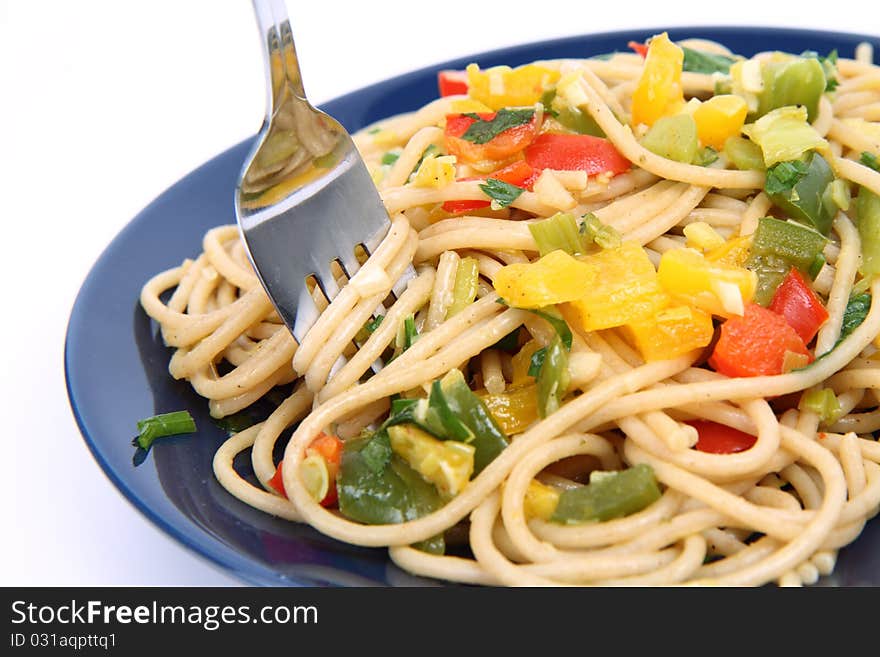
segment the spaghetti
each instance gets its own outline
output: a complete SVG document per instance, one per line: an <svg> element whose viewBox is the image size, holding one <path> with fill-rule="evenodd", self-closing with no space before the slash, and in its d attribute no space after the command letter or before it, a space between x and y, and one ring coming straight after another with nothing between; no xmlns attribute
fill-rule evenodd
<svg viewBox="0 0 880 657"><path fill-rule="evenodd" d="M868 230L871 195L880 195L880 171L871 167L880 153L880 71L867 44L851 60L763 53L747 61L714 42L692 40L674 44L661 34L635 53L456 73L457 88L415 112L388 119L354 136L391 216L390 232L367 262L388 275L385 289L357 285L339 268L340 294L328 301L316 285L311 296L322 313L300 346L295 343L254 275L234 225L207 232L201 255L155 277L144 286L140 301L172 348L171 376L188 380L218 419L243 410L280 385L293 390L266 420L231 436L214 457L215 476L230 493L254 507L356 545L388 547L392 561L413 573L454 581L496 585L810 584L833 570L838 549L855 540L880 503L880 361L876 340L880 332L880 283L870 265L877 239ZM737 321L758 336L754 315L794 335L777 360L743 372L758 344L735 352ZM811 100L768 98L775 80L798 67L823 74L808 121L795 117ZM763 117L810 137L818 144L775 163L760 133ZM794 279L803 281L821 318L800 338L779 299ZM600 171L585 166L563 137L588 135L599 145ZM361 479L400 499L395 509L365 509L371 492L353 490ZM828 165L830 180L809 209L804 192L819 158ZM232 468L236 455L248 451L260 486L251 485ZM811 261L792 265L796 240L820 240ZM397 297L390 288L412 264L417 273ZM541 226L564 232L568 216L577 230L565 239L542 235ZM597 296L620 278L622 304ZM783 231L775 252L760 251L771 229ZM706 447L721 434L744 443L735 448ZM603 485L629 500L625 509L599 494ZM689 155L679 152L689 137L666 126L697 130ZM620 484L622 474L646 483L642 495ZM714 72L681 61L681 52L714 66ZM707 270L717 277L695 292L689 288ZM584 503L618 509L585 517ZM570 279L555 261L579 268L581 279ZM272 457L279 440L288 440L280 465ZM659 341L662 321L672 327L673 340ZM773 271L786 247L785 272ZM580 280L573 295L561 289Z"/></svg>

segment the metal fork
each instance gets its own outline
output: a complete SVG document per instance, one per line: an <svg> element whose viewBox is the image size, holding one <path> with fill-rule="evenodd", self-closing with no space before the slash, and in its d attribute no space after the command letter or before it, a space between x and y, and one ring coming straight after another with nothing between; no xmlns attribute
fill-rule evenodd
<svg viewBox="0 0 880 657"><path fill-rule="evenodd" d="M386 234L391 222L369 173L349 134L336 120L313 107L306 98L284 0L252 0L264 48L268 94L266 118L240 176L235 195L236 218L252 264L277 311L299 343L319 314L305 281L313 274L327 299L332 299L339 291L330 263L337 261L351 278L360 266L354 250L361 245L370 253Z"/></svg>

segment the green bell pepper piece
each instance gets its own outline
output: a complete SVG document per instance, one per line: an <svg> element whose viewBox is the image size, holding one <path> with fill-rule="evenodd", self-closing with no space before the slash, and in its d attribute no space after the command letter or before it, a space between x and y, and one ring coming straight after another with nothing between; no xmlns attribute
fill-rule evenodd
<svg viewBox="0 0 880 657"><path fill-rule="evenodd" d="M561 125L579 134L585 134L603 138L607 138L605 133L590 114L578 108L569 106L565 103L557 101L556 88L545 91L541 98L541 102L550 115L554 117Z"/></svg>
<svg viewBox="0 0 880 657"><path fill-rule="evenodd" d="M570 375L568 369L568 351L558 333L553 338L545 351L536 376L537 394L539 415L543 418L553 413L558 409L570 383Z"/></svg>
<svg viewBox="0 0 880 657"><path fill-rule="evenodd" d="M764 217L759 220L758 227L755 231L746 267L756 272L759 279L754 300L762 306L769 305L777 288L793 266L810 276L818 272L815 265L820 261L821 255L827 241L825 237L817 232L798 223L784 221L770 217Z"/></svg>
<svg viewBox="0 0 880 657"><path fill-rule="evenodd" d="M759 102L756 117L760 117L776 108L799 105L804 106L808 113L808 119L811 123L817 117L819 101L826 88L826 77L822 64L815 58L796 58L788 61L764 63L762 67L763 90L759 95Z"/></svg>
<svg viewBox="0 0 880 657"><path fill-rule="evenodd" d="M363 437L347 440L344 446L337 482L340 512L348 519L367 524L396 524L417 519L438 509L444 504L435 487L427 482L400 457L389 452L388 459L376 459L374 454L385 451L381 447L382 442L388 440L387 434L379 432ZM442 554L444 549L443 536L439 535L413 546L434 554ZM375 441L379 441L380 449L375 448Z"/></svg>
<svg viewBox="0 0 880 657"><path fill-rule="evenodd" d="M639 464L628 469L612 473L605 473L585 486L567 490L561 493L556 509L551 517L551 521L563 524L576 524L594 521L604 521L629 515L645 508L660 498L661 492L651 467L646 464Z"/></svg>

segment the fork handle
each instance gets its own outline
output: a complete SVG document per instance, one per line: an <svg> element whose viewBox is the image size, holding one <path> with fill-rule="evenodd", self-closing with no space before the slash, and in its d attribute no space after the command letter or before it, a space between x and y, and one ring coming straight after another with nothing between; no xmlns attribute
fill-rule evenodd
<svg viewBox="0 0 880 657"><path fill-rule="evenodd" d="M255 14L263 45L264 59L267 82L267 116L271 117L278 108L286 86L296 96L304 100L306 98L292 33L284 0L252 0Z"/></svg>

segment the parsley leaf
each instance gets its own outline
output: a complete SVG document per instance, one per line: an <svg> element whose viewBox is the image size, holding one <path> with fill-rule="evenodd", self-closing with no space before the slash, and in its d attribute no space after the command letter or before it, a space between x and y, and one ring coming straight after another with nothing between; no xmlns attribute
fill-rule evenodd
<svg viewBox="0 0 880 657"><path fill-rule="evenodd" d="M469 126L461 138L476 144L485 144L489 142L501 133L511 128L526 124L534 117L534 109L524 109L512 110L504 108L498 111L493 119L486 121L474 113L467 113L463 115L476 120Z"/></svg>
<svg viewBox="0 0 880 657"><path fill-rule="evenodd" d="M490 197L500 207L506 207L516 200L524 190L520 187L494 178L489 178L485 183L479 185L480 189Z"/></svg>
<svg viewBox="0 0 880 657"><path fill-rule="evenodd" d="M692 49L685 47L681 47L684 53L683 66L683 71L688 72L711 74L716 72L729 73L730 67L737 60L726 55L710 53Z"/></svg>
<svg viewBox="0 0 880 657"><path fill-rule="evenodd" d="M792 190L797 184L807 173L809 167L805 162L798 160L793 160L779 163L767 170L765 185L765 190L768 195L784 193Z"/></svg>
<svg viewBox="0 0 880 657"><path fill-rule="evenodd" d="M850 335L865 319L870 309L872 300L870 293L862 293L850 298L843 315L840 335L838 343Z"/></svg>
<svg viewBox="0 0 880 657"><path fill-rule="evenodd" d="M860 163L880 173L880 160L877 156L869 152L865 151L861 153L860 159Z"/></svg>

